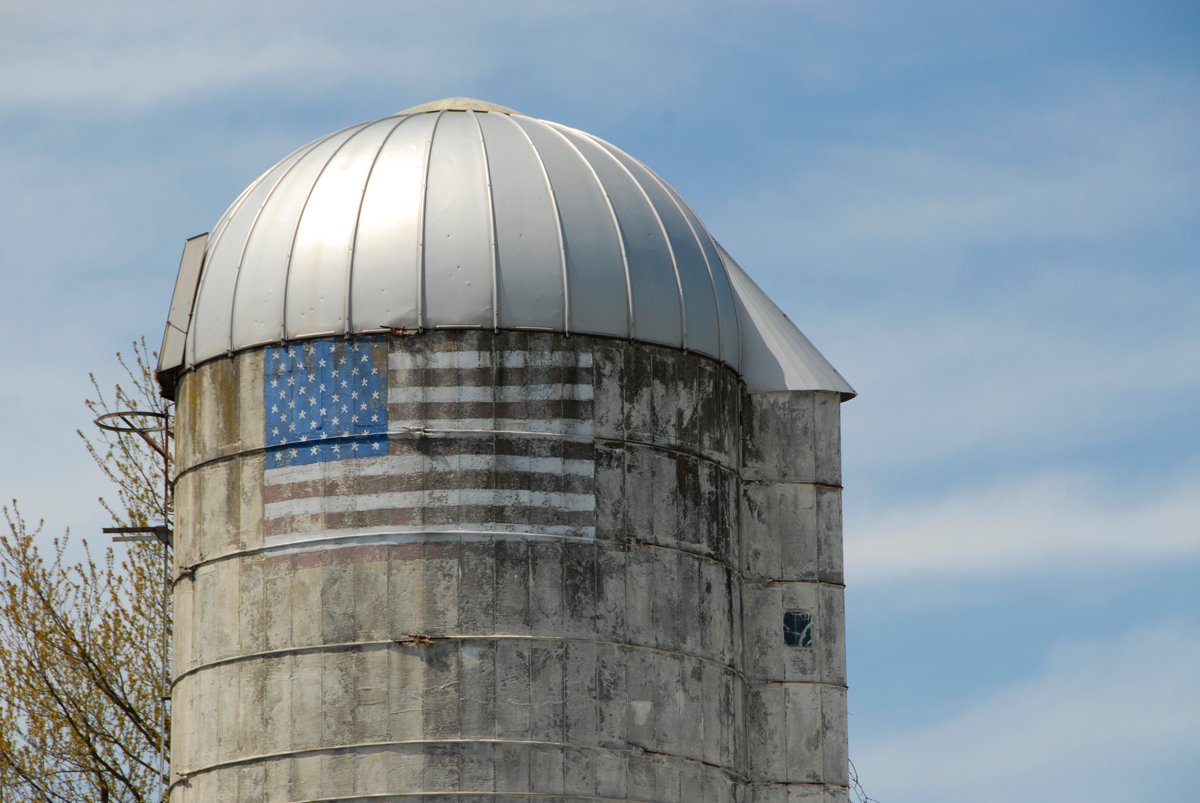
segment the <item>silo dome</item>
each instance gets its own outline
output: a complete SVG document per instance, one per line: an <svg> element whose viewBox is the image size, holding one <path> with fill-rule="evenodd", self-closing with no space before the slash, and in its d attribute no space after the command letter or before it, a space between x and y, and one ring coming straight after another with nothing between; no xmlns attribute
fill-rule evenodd
<svg viewBox="0 0 1200 803"><path fill-rule="evenodd" d="M377 332L467 328L601 335L670 346L716 358L739 372L750 391L831 390L852 397L852 388L714 240L689 206L666 182L631 155L588 133L478 100L451 97L341 130L298 148L248 186L214 226L189 280L181 270L160 364L160 377L169 395L181 370L246 349L298 339Z"/></svg>

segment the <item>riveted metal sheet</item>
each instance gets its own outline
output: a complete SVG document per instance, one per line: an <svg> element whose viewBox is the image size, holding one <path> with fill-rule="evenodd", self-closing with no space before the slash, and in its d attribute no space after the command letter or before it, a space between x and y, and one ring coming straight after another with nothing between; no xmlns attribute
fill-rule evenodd
<svg viewBox="0 0 1200 803"><path fill-rule="evenodd" d="M289 271L285 312L289 337L346 331L346 296L354 238L360 203L374 156L394 126L394 121L384 120L359 130L333 155L316 180L297 227Z"/></svg>
<svg viewBox="0 0 1200 803"><path fill-rule="evenodd" d="M426 326L492 326L491 215L486 193L487 181L479 130L468 112L445 112L439 124L431 149L424 222Z"/></svg>
<svg viewBox="0 0 1200 803"><path fill-rule="evenodd" d="M490 168L497 241L497 290L499 323L502 328L525 327L556 329L563 327L564 288L561 280L562 256L558 219L553 199L536 152L522 130L505 114L480 114L477 118L483 132Z"/></svg>
<svg viewBox="0 0 1200 803"><path fill-rule="evenodd" d="M683 326L681 318L681 300L671 251L655 211L637 184L615 159L604 149L591 140L566 127L554 126L571 141L595 171L611 201L621 228L634 301L634 331L638 339L681 347L683 342Z"/></svg>
<svg viewBox="0 0 1200 803"><path fill-rule="evenodd" d="M320 144L320 140L301 148L262 175L223 216L209 243L189 331L187 357L189 364L232 350L231 332L235 290L246 238L279 181L314 147Z"/></svg>
<svg viewBox="0 0 1200 803"><path fill-rule="evenodd" d="M662 182L663 188L677 200L678 206L693 229L697 233L699 244L705 256L715 290L721 328L720 333L721 342L720 359L736 369L740 368L741 353L739 328L740 323L735 302L735 291L729 280L725 267L713 239L695 213L669 184Z"/></svg>
<svg viewBox="0 0 1200 803"><path fill-rule="evenodd" d="M829 390L841 393L844 400L855 397L855 391L789 318L784 314L723 249L718 246L735 292L739 312L742 316L742 376L750 393L780 390Z"/></svg>
<svg viewBox="0 0 1200 803"><path fill-rule="evenodd" d="M350 317L354 331L391 327L414 329L419 326L418 301L420 287L418 279L421 210L427 147L438 116L429 114L405 118L382 145L367 183L357 227L350 291Z"/></svg>
<svg viewBox="0 0 1200 803"><path fill-rule="evenodd" d="M834 389L849 397L854 392L799 331L715 243L693 211L668 184L633 157L587 133L487 105L440 103L430 114L399 115L343 130L297 150L252 183L218 222L209 238L190 319L183 324L174 309L161 353L184 368L208 358L269 342L334 333L437 326L530 328L625 337L683 347L715 356L742 373L754 391ZM180 357L179 335L186 327L186 340Z"/></svg>
<svg viewBox="0 0 1200 803"><path fill-rule="evenodd" d="M184 350L205 252L209 237L207 233L187 239L185 244L172 297L163 339L159 352L158 371L170 370L180 367L184 360Z"/></svg>
<svg viewBox="0 0 1200 803"><path fill-rule="evenodd" d="M547 170L559 209L567 257L567 284L571 314L570 327L572 331L625 337L630 336L627 288L622 251L611 214L602 192L589 167L568 142L544 123L521 116L513 116L512 120L523 128L537 149Z"/></svg>
<svg viewBox="0 0 1200 803"><path fill-rule="evenodd" d="M640 162L603 140L578 132L601 145L627 168L651 200L667 233L679 275L683 295L686 325L684 347L719 359L721 355L720 333L723 326L736 326L735 322L722 320L717 306L716 293L700 242L676 200L664 187L664 183Z"/></svg>
<svg viewBox="0 0 1200 803"><path fill-rule="evenodd" d="M260 216L246 238L233 305L234 332L232 341L234 349L280 340L295 329L286 326L285 300L290 282L291 255L298 224L315 184L325 166L343 144L363 127L357 126L320 141L278 183L268 201L269 213Z"/></svg>

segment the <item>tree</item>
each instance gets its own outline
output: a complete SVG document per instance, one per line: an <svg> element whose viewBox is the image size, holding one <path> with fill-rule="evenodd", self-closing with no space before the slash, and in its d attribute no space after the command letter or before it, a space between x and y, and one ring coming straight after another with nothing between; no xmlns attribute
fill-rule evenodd
<svg viewBox="0 0 1200 803"><path fill-rule="evenodd" d="M96 557L83 539L81 559L68 559L69 533L46 540L40 523L31 527L14 503L3 509L7 527L0 531L0 801L152 801L160 798L160 774L169 761L169 725L162 683L168 672L163 647L169 621L163 621L163 546L156 540L130 544L119 559L109 545ZM164 459L151 443L132 432L101 431L100 435L79 434L95 462L118 489L114 503L99 500L117 525L139 527L171 523L170 494L164 493ZM96 396L85 403L96 417L124 410L141 409L155 413L136 422L168 426L150 438L162 446L168 445L170 405L158 396L152 368L156 359L143 340L134 343L131 363L116 355L128 379L107 398L92 375ZM171 477L169 456L165 468Z"/></svg>

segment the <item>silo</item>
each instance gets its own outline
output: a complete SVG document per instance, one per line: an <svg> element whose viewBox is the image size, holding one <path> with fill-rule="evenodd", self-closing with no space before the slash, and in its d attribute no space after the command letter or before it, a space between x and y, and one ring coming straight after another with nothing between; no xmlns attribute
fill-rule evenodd
<svg viewBox="0 0 1200 803"><path fill-rule="evenodd" d="M678 193L638 161L593 135L480 101L454 97L346 129L299 148L250 184L208 235L188 241L170 313L158 374L166 395L177 400L172 801L406 798L704 801L846 800L838 405L854 391L716 243Z"/></svg>

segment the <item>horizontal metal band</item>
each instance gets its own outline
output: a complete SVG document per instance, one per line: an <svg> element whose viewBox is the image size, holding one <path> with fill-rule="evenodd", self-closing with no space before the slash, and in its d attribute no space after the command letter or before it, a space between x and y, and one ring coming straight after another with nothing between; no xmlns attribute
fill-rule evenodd
<svg viewBox="0 0 1200 803"><path fill-rule="evenodd" d="M746 783L749 778L736 770L684 756L648 750L630 742L625 748L619 748L546 741L489 738L469 739L443 739L394 740L305 748L246 756L207 765L179 775L168 787L168 792L202 774L222 769L306 755L400 747L493 745L513 745L534 748L554 748L594 752L627 757L650 755L654 758L697 766L725 776L734 783ZM490 791L454 792L427 790L422 792L402 793L389 793L385 796L441 795L456 794L484 795L503 794ZM566 793L546 793L549 797L624 801L641 799L592 797ZM539 796L539 793L510 793L522 797ZM332 798L318 798L313 800L342 800L347 796ZM350 792L349 797L357 799L365 795ZM641 803L656 803L651 798Z"/></svg>

